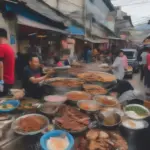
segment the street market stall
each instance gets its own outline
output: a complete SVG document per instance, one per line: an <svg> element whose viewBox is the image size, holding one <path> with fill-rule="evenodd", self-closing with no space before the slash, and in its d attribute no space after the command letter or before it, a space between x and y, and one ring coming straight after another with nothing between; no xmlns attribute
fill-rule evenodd
<svg viewBox="0 0 150 150"><path fill-rule="evenodd" d="M69 68L68 75L74 69L81 70L77 72L75 70L73 75L77 78L63 77L57 77L49 79L42 83L48 87L52 91L51 95L45 95L44 100L40 100L23 97L22 92L19 96L19 100L14 100L14 96L0 100L0 150L74 150L148 150L150 146L149 141L150 136L149 123L149 116L150 114L149 109L142 105L135 104L121 103L118 101L117 96L112 94L109 84L114 83L113 86L117 83L115 76L105 72L99 72L100 68L91 64L91 71L89 65L85 65L79 67ZM13 91L13 95L18 96L17 91Z"/></svg>

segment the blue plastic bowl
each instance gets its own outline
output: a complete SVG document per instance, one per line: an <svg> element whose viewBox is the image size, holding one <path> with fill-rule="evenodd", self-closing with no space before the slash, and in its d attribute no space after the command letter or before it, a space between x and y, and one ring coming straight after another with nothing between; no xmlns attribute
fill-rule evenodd
<svg viewBox="0 0 150 150"><path fill-rule="evenodd" d="M20 101L16 100L9 100L4 102L3 101L2 105L5 104L3 105L8 104L10 104L14 106L14 107L10 109L6 109L4 110L0 109L0 112L5 113L5 112L9 112L14 110L20 105Z"/></svg>
<svg viewBox="0 0 150 150"><path fill-rule="evenodd" d="M72 135L65 131L61 130L54 130L49 132L48 132L42 136L40 140L40 144L43 150L48 150L47 145L47 140L51 137L57 137L65 133L69 141L69 145L67 149L65 150L71 150L73 148L74 144L74 139Z"/></svg>

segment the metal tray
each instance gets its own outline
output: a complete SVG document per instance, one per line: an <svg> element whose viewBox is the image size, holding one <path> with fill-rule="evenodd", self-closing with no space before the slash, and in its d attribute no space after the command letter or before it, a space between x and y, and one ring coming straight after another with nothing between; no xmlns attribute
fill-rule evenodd
<svg viewBox="0 0 150 150"><path fill-rule="evenodd" d="M48 127L49 123L49 122L48 118L42 115L38 114L27 114L29 115L25 115L18 118L12 123L11 128L12 130L18 134L23 135L35 135L42 132L43 131ZM39 116L43 118L45 118L43 119L47 121L46 122L45 126L41 129L37 131L33 132L26 132L26 133L22 131L18 131L16 127L17 127L17 124L20 119L28 117L29 116Z"/></svg>

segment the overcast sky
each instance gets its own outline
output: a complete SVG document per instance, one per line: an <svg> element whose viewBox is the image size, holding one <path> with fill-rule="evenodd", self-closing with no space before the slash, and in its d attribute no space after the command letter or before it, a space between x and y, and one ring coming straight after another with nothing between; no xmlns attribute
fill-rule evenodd
<svg viewBox="0 0 150 150"><path fill-rule="evenodd" d="M147 23L148 20L150 20L150 0L111 0L114 5L117 6L115 5L120 6L122 6L122 9L125 13L126 11L128 15L131 15L133 24L135 25L138 24Z"/></svg>

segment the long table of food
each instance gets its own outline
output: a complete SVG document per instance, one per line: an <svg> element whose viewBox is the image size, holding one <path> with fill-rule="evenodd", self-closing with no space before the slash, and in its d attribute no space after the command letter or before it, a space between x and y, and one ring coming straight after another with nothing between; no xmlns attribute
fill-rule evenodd
<svg viewBox="0 0 150 150"><path fill-rule="evenodd" d="M48 88L46 90L50 92L50 95L47 95L41 100L24 97L22 94L21 100L13 100L13 98L5 98L0 101L0 150L150 150L150 144L149 140L150 138L149 117L150 113L148 108L145 106L137 104L120 104L117 98L117 93L113 93L110 89L117 84L115 76L109 73L109 67L105 65L93 64L88 65L74 66L73 67L64 69L57 69L57 77L51 78L44 82L42 84ZM12 92L13 96L21 91L17 90Z"/></svg>

